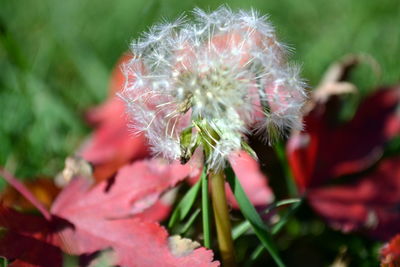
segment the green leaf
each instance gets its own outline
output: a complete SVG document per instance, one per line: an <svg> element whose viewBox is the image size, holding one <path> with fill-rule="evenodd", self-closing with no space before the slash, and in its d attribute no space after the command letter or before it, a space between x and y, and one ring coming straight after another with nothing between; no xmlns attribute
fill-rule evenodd
<svg viewBox="0 0 400 267"><path fill-rule="evenodd" d="M211 244L211 235L210 231L211 227L210 226L210 204L208 190L208 182L206 172L206 168L204 168L201 176L202 192L202 217L203 227L204 243L204 247L209 248L210 248Z"/></svg>
<svg viewBox="0 0 400 267"><path fill-rule="evenodd" d="M240 183L236 176L231 168L226 168L226 177L235 196L235 197L244 216L249 222L258 238L264 246L269 252L272 257L275 261L277 265L281 267L285 266L278 253L278 250L273 242L271 234L254 207L249 200Z"/></svg>
<svg viewBox="0 0 400 267"><path fill-rule="evenodd" d="M176 207L171 216L170 220L167 227L171 228L176 225L176 223L183 220L188 214L195 201L201 186L201 181L198 181L184 196Z"/></svg>

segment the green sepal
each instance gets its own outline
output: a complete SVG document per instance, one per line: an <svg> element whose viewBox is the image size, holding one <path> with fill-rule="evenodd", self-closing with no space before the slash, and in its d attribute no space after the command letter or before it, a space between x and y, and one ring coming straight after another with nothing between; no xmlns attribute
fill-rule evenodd
<svg viewBox="0 0 400 267"><path fill-rule="evenodd" d="M196 143L197 135L193 135L193 126L190 126L185 129L181 132L180 139L181 156L180 160L182 164L184 164L188 162L192 156L197 146Z"/></svg>
<svg viewBox="0 0 400 267"><path fill-rule="evenodd" d="M258 160L258 157L255 151L244 141L242 141L241 144L242 149L248 153L251 157L257 160Z"/></svg>

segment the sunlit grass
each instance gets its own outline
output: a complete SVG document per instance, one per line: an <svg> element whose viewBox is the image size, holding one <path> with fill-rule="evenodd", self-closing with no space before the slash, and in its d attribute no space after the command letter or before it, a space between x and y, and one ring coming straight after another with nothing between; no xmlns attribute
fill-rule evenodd
<svg viewBox="0 0 400 267"><path fill-rule="evenodd" d="M0 11L0 163L19 176L30 177L40 174L53 175L61 168L65 157L73 152L89 130L83 120L84 111L89 107L101 102L107 94L108 77L114 63L127 48L131 38L146 29L148 25L163 18L172 18L196 6L213 9L225 2L219 1L168 1L154 0L80 1L76 0L64 1L45 0L41 1L2 1ZM381 64L383 71L382 80L378 83L387 84L395 83L400 76L397 57L400 53L400 6L396 0L369 1L299 1L295 0L261 1L230 1L229 5L234 9L254 7L262 13L269 14L277 27L279 38L291 46L296 47L295 60L303 65L303 75L314 87L327 66L333 61L345 54L363 52L371 55ZM369 68L357 72L353 79L366 92L378 82L373 78Z"/></svg>

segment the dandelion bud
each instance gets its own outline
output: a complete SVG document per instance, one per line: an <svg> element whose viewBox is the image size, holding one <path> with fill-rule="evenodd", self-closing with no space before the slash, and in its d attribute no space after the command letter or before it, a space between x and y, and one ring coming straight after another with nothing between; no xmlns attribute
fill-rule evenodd
<svg viewBox="0 0 400 267"><path fill-rule="evenodd" d="M133 59L124 66L126 84L121 96L125 100L136 130L145 132L155 153L171 159L180 159L184 162L188 160L197 147L202 147L208 164L215 169L223 167L227 156L233 152L248 147L245 143L245 135L255 130L269 139L271 128L281 133L288 129L301 127L300 110L306 97L304 90L304 84L298 77L299 69L286 63L285 47L276 40L274 29L265 18L253 10L249 12L234 12L224 6L211 13L207 13L199 9L194 10L194 22L188 22L185 17L179 18L176 22L157 25L131 44Z"/></svg>

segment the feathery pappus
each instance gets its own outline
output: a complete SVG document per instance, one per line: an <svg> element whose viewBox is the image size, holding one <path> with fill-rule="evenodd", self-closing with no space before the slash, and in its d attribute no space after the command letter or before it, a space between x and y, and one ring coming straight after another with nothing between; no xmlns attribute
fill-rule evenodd
<svg viewBox="0 0 400 267"><path fill-rule="evenodd" d="M145 132L154 153L170 159L179 159L187 161L197 147L203 147L206 163L213 169L223 168L228 155L235 151L248 147L245 136L256 131L269 141L275 136L294 128L299 130L302 126L301 119L301 108L306 100L305 84L299 77L300 68L288 63L286 47L277 41L274 29L268 21L266 16L260 16L255 10L235 12L224 6L210 13L197 9L193 10L194 19L190 20L183 16L171 23L164 23L156 25L131 44L132 58L124 67L126 81L124 89L120 96L124 99L135 130Z"/></svg>

